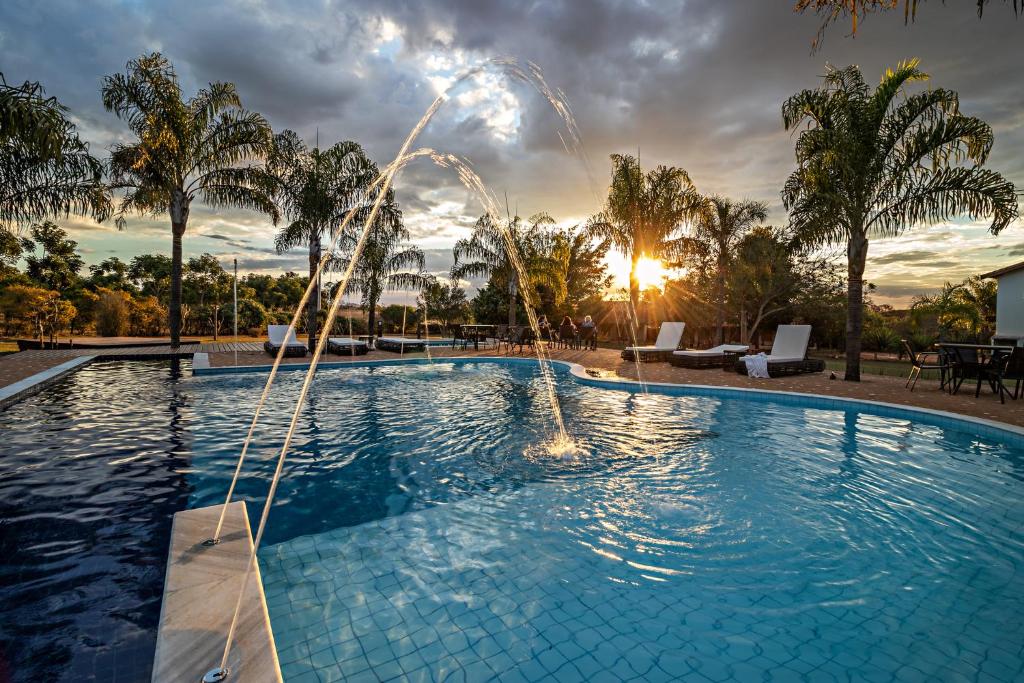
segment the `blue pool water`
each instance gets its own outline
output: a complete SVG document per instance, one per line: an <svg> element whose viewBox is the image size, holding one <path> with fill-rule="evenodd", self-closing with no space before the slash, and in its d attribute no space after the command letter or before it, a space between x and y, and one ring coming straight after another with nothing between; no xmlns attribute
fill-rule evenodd
<svg viewBox="0 0 1024 683"><path fill-rule="evenodd" d="M546 439L552 420L535 364L437 363L325 371L302 414L300 428L259 560L285 680L687 680L702 681L823 680L1013 680L1022 678L1024 605L1024 450L964 431L897 418L745 400L644 395L582 386L560 371L558 392L570 431L585 445L579 461L552 459L535 446ZM217 502L237 453L240 422L265 375L217 375L195 379L203 400L203 434L195 439L190 483L193 506ZM274 391L267 425L243 495L259 503L301 373L293 373Z"/></svg>
<svg viewBox="0 0 1024 683"><path fill-rule="evenodd" d="M259 560L285 680L289 681L374 680L743 680L1019 680L1024 678L1024 447L969 426L744 399L648 395L583 386L559 370L558 393L570 430L585 446L578 461L553 460L536 447L550 432L550 410L535 364L440 363L321 371L309 395ZM88 367L54 388L0 413L0 680L148 680L171 514L180 508L220 503L265 374L191 376L166 363L110 363ZM239 490L256 516L302 373L281 374Z"/></svg>

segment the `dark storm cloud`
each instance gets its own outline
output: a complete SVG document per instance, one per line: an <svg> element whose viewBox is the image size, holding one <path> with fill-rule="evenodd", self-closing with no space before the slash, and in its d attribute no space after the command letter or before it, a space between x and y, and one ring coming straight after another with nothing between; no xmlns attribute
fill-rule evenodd
<svg viewBox="0 0 1024 683"><path fill-rule="evenodd" d="M832 27L819 54L809 54L818 19L793 14L790 0L753 2L590 0L523 3L518 0L382 0L372 3L320 0L300 5L282 0L231 0L219 3L7 0L0 7L0 68L10 80L37 79L69 106L98 153L127 133L122 123L102 109L99 94L102 76L122 70L126 61L146 51L161 50L175 63L187 94L213 79L235 82L246 106L266 115L275 129L292 128L310 142L318 131L322 146L344 139L357 139L380 164L388 161L437 93L431 81L491 57L510 56L539 63L551 87L563 90L578 120L595 182L591 184L581 162L566 156L557 133L561 123L544 99L523 83L510 87L519 111L510 137L495 136L486 106L449 101L415 144L464 155L499 198L505 193L523 216L544 209L560 220L579 219L599 209L609 173L608 153L639 151L644 166L663 163L687 168L699 190L768 201L775 224L786 221L778 193L793 164L793 136L782 129L780 107L786 96L819 83L826 63L861 65L868 83L875 83L885 67L912 56L920 57L935 85L960 91L962 110L991 122L997 137L990 164L1024 187L1024 127L1021 123L1018 65L1011 52L1024 35L1024 23L993 14L981 20L957 6L930 5L910 28L895 14L871 17L850 40L845 26ZM465 232L482 209L451 171L440 171L423 159L405 168L395 188L415 239L450 240ZM200 235L203 222L216 221L215 235L251 241L244 251L270 250L274 229L264 217L240 210L211 211L196 206L192 216ZM952 245L934 254L951 260L955 231L928 233L929 248L947 239ZM871 263L917 262L912 252L871 259ZM254 259L263 267L274 259Z"/></svg>
<svg viewBox="0 0 1024 683"><path fill-rule="evenodd" d="M897 263L911 263L927 261L934 258L939 255L939 252L920 250L915 251L897 252L873 258L872 263L876 265L883 265Z"/></svg>
<svg viewBox="0 0 1024 683"><path fill-rule="evenodd" d="M275 272L291 271L301 273L308 272L308 259L301 257L288 258L290 257L268 258L238 257L238 266L240 270L258 272L266 271ZM230 260L226 261L230 265Z"/></svg>

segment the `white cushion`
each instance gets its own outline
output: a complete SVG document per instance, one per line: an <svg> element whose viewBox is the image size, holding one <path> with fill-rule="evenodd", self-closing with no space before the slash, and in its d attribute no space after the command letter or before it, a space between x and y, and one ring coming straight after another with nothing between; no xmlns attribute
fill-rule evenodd
<svg viewBox="0 0 1024 683"><path fill-rule="evenodd" d="M779 325L776 334L769 357L770 361L800 361L806 357L810 334L812 329L810 325Z"/></svg>
<svg viewBox="0 0 1024 683"><path fill-rule="evenodd" d="M713 356L722 355L726 352L744 352L749 349L749 345L737 345L723 344L708 349L700 350L682 350L673 352L674 355L700 357L707 356Z"/></svg>
<svg viewBox="0 0 1024 683"><path fill-rule="evenodd" d="M268 325L268 337L271 344L275 346L305 346L301 343L296 339L293 329L289 334L289 325Z"/></svg>
<svg viewBox="0 0 1024 683"><path fill-rule="evenodd" d="M685 322L663 322L654 346L657 350L676 350L680 343L685 326Z"/></svg>

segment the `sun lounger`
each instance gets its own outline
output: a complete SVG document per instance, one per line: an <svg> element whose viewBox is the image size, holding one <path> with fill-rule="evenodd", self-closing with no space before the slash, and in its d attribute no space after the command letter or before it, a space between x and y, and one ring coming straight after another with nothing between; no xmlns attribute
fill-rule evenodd
<svg viewBox="0 0 1024 683"><path fill-rule="evenodd" d="M775 339L771 351L767 356L767 369L770 377L807 373L820 372L825 369L825 362L820 359L808 359L806 354L811 330L811 325L780 325L777 330ZM735 365L736 372L742 374L748 374L746 359L750 355L738 358Z"/></svg>
<svg viewBox="0 0 1024 683"><path fill-rule="evenodd" d="M395 352L408 352L425 351L426 342L422 340L408 339L404 338L378 337L375 344L377 349Z"/></svg>
<svg viewBox="0 0 1024 683"><path fill-rule="evenodd" d="M628 347L621 354L623 359L631 361L636 360L643 362L666 361L673 352L678 349L685 326L685 322L664 322L661 326L655 345Z"/></svg>
<svg viewBox="0 0 1024 683"><path fill-rule="evenodd" d="M368 342L346 337L341 338L329 338L327 344L327 350L331 353L341 355L363 355L369 352Z"/></svg>
<svg viewBox="0 0 1024 683"><path fill-rule="evenodd" d="M267 353L276 356L282 346L285 348L284 357L302 357L306 355L306 348L304 344L299 342L296 338L293 330L289 331L289 325L268 325L268 340L264 344L264 348Z"/></svg>
<svg viewBox="0 0 1024 683"><path fill-rule="evenodd" d="M729 363L735 361L736 357L748 351L749 345L723 344L708 349L698 350L679 350L672 353L669 360L673 366L698 369L703 368L723 368Z"/></svg>

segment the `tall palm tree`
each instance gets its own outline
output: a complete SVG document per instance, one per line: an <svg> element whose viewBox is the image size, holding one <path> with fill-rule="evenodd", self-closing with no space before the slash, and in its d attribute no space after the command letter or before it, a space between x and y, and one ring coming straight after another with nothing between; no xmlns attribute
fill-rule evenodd
<svg viewBox="0 0 1024 683"><path fill-rule="evenodd" d="M126 213L170 214L172 238L172 262L170 304L170 326L172 345L179 344L181 327L182 237L186 233L191 204L198 196L207 206L248 208L267 213L276 224L280 214L271 197L272 186L264 170L251 162L264 159L272 149L272 130L261 115L244 110L233 83L212 82L189 100L184 100L173 66L158 52L127 62L127 73L105 76L101 96L106 109L125 121L138 140L114 146L110 157L111 188L126 191L117 214L120 227Z"/></svg>
<svg viewBox="0 0 1024 683"><path fill-rule="evenodd" d="M423 273L424 255L418 247L407 244L411 237L402 220L402 215L394 198L393 191L389 190L371 227L359 259L355 263L351 277L345 290L344 294L361 293L363 306L368 310L368 333L374 335L377 307L383 292L404 289L422 289L431 279ZM363 229L350 225L340 239L343 250L349 255L335 259L335 265L342 270L348 267L353 252Z"/></svg>
<svg viewBox="0 0 1024 683"><path fill-rule="evenodd" d="M638 310L640 288L636 273L637 263L641 258L662 259L675 257L682 245L678 237L685 221L696 216L703 204L686 171L680 168L661 166L644 173L637 158L629 155L612 154L611 158L613 167L611 184L604 210L588 222L588 229L599 238L609 240L613 248L630 260L629 294L633 312Z"/></svg>
<svg viewBox="0 0 1024 683"><path fill-rule="evenodd" d="M726 286L729 265L733 258L739 242L750 229L767 218L767 205L762 202L750 201L734 202L730 199L719 196L711 196L706 199L698 215L692 234L682 239L683 251L689 258L714 266L716 321L715 345L722 344L724 340Z"/></svg>
<svg viewBox="0 0 1024 683"><path fill-rule="evenodd" d="M274 147L267 161L267 169L275 182L274 196L289 222L279 232L276 238L276 248L280 254L298 245L308 245L309 275L314 287L307 306L307 329L310 352L316 348L319 307L319 279L316 274L322 255L322 242L350 210L357 209L357 213L349 225L354 228L363 227L375 195L367 190L377 174L377 169L358 143L347 141L338 143L326 150L310 149L289 129L274 137ZM389 220L386 215L377 220Z"/></svg>
<svg viewBox="0 0 1024 683"><path fill-rule="evenodd" d="M914 224L933 223L964 214L974 218L992 216L990 231L995 235L1018 217L1017 199L1013 184L996 172L983 168L993 144L993 130L982 120L960 114L957 93L938 88L915 94L905 93L905 85L928 78L913 59L887 71L873 92L856 66L829 70L823 87L797 93L783 104L783 121L787 130L808 123L795 143L798 167L788 179L781 195L798 238L810 245L846 242L848 263L845 379L859 382L863 303L863 284L869 237L896 237Z"/></svg>
<svg viewBox="0 0 1024 683"><path fill-rule="evenodd" d="M526 222L518 215L510 218L504 227L508 233L524 268L529 282L521 283L512 258L507 249L502 229L489 215L481 216L477 221L471 236L457 241L454 247L454 263L451 273L452 279L469 278L490 278L508 293L508 325L516 325L517 298L520 294L520 288L528 289L540 283L555 287L564 286L557 276L557 266L549 256L549 240L548 227L554 225L554 219L542 212L533 215ZM530 292L524 290L523 295L527 305L531 305Z"/></svg>
<svg viewBox="0 0 1024 683"><path fill-rule="evenodd" d="M12 225L77 213L104 220L111 212L111 202L103 180L103 165L89 153L88 145L79 138L74 125L68 118L66 109L53 97L47 98L39 83L27 82L17 85L9 85L0 72L0 229L10 230Z"/></svg>

